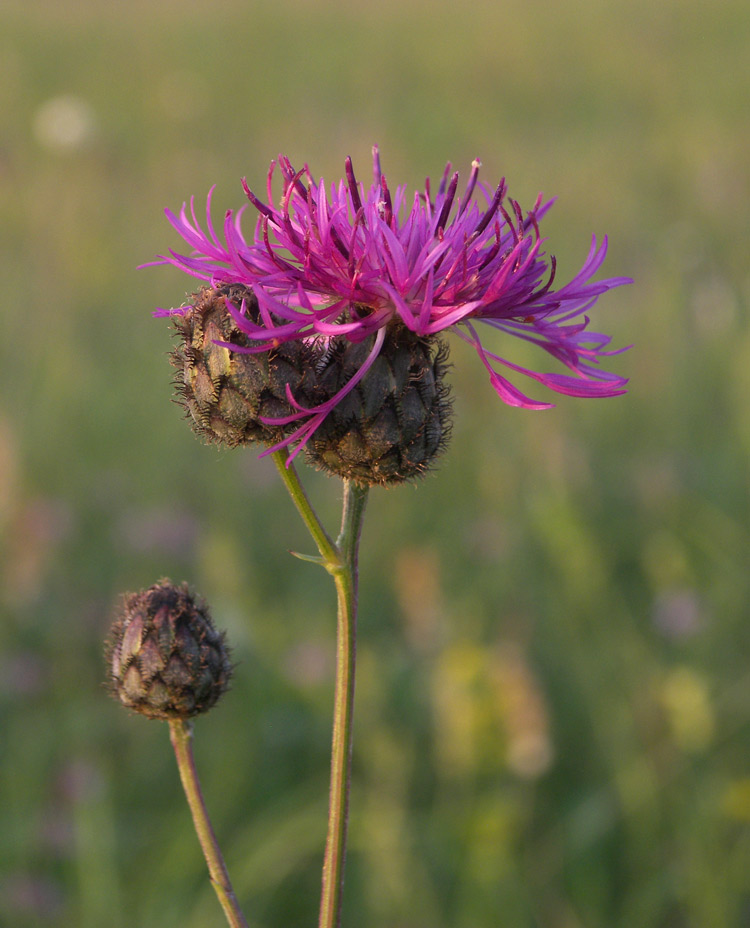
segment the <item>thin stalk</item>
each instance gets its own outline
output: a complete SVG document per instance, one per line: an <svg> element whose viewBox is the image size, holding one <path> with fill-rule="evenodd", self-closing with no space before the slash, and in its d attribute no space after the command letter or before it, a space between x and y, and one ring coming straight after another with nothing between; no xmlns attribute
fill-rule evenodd
<svg viewBox="0 0 750 928"><path fill-rule="evenodd" d="M209 818L203 797L195 764L192 746L192 725L182 720L170 720L169 725L171 742L174 749L181 780L192 816L195 828L208 868L211 882L231 928L248 928L248 924L240 908L231 885L225 863Z"/></svg>
<svg viewBox="0 0 750 928"><path fill-rule="evenodd" d="M339 928L344 877L351 772L358 589L358 555L362 524L369 488L360 486L349 480L344 480L344 495L341 530L335 543L324 528L307 497L286 451L282 450L272 455L280 475L292 499L320 552L319 561L334 578L337 594L337 649L328 827L323 870L319 928Z"/></svg>
<svg viewBox="0 0 750 928"><path fill-rule="evenodd" d="M337 541L342 563L338 569L331 570L336 586L338 602L337 623L337 653L328 828L323 871L319 928L339 928L344 877L351 771L355 670L357 603L358 583L358 549L368 489L345 479L341 532Z"/></svg>
<svg viewBox="0 0 750 928"><path fill-rule="evenodd" d="M331 538L317 516L300 482L293 464L288 462L288 452L284 449L271 454L279 473L297 509L317 546L326 567L329 571L337 568L340 564L339 552L337 546Z"/></svg>

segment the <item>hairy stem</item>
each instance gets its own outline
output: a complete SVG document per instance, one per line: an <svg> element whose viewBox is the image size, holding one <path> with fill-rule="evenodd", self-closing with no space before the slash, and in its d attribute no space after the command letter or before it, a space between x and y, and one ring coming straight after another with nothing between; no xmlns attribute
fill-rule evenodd
<svg viewBox="0 0 750 928"><path fill-rule="evenodd" d="M352 751L358 578L358 552L362 523L368 490L346 480L344 484L344 502L341 531L337 543L342 561L340 568L332 572L338 596L337 651L328 829L323 871L319 928L338 928L340 921L347 833Z"/></svg>
<svg viewBox="0 0 750 928"><path fill-rule="evenodd" d="M222 855L205 806L195 764L192 746L192 725L182 720L169 720L170 738L174 749L181 780L192 816L195 828L208 868L211 882L231 928L248 928L247 922L240 908L234 893Z"/></svg>
<svg viewBox="0 0 750 928"><path fill-rule="evenodd" d="M327 533L304 492L294 467L289 463L286 450L272 455L285 486L318 548L320 559L315 558L333 577L337 593L337 649L328 827L323 870L319 928L339 928L345 864L352 749L358 579L358 553L363 519L369 488L359 486L351 480L344 480L344 499L340 534L335 543Z"/></svg>

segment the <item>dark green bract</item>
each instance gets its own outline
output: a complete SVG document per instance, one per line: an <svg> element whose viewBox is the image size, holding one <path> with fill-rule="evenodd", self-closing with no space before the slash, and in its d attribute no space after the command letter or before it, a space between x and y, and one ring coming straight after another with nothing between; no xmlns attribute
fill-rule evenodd
<svg viewBox="0 0 750 928"><path fill-rule="evenodd" d="M295 412L287 400L287 384L295 397L305 395L305 387L313 371L313 352L304 342L290 342L257 353L233 352L216 341L248 348L252 343L240 329L227 308L227 299L239 309L244 298L249 315L257 314L257 303L250 289L237 286L226 286L218 288L205 288L196 295L196 302L185 314L173 317L181 341L170 359L180 373L176 382L177 392L195 431L209 443L220 443L232 447L254 442L272 444L283 439L288 430L281 426L264 424L260 418L282 418Z"/></svg>
<svg viewBox="0 0 750 928"><path fill-rule="evenodd" d="M447 443L450 431L451 400L445 379L447 348L442 339L417 336L403 326L394 326L387 334L380 353L361 381L334 406L309 440L305 448L308 460L317 468L364 485L383 485L396 484L423 475ZM373 347L374 336L354 344L343 337L333 340L324 359L317 364L316 399L320 404L341 390L359 370Z"/></svg>

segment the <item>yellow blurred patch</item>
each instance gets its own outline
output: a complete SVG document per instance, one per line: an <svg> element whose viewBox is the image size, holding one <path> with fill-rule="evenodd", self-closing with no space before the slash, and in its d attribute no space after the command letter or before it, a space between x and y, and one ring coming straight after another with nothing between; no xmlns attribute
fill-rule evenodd
<svg viewBox="0 0 750 928"><path fill-rule="evenodd" d="M666 711L672 734L679 747L688 752L699 752L707 748L713 737L715 726L715 718L707 682L704 676L687 667L679 667L670 672L662 683L660 697Z"/></svg>
<svg viewBox="0 0 750 928"><path fill-rule="evenodd" d="M721 809L727 817L750 824L750 777L746 777L731 782L722 796Z"/></svg>
<svg viewBox="0 0 750 928"><path fill-rule="evenodd" d="M549 720L546 701L522 648L514 643L503 643L494 648L484 649L470 642L457 642L445 649L436 666L433 681L433 700L437 722L436 739L442 766L454 776L466 776L479 769L505 767L523 779L534 779L546 772L552 762L554 753L549 734Z"/></svg>

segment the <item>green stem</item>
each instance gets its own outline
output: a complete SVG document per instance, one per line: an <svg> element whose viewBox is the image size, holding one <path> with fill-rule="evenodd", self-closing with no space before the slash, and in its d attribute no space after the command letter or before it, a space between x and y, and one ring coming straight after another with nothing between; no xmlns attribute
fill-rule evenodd
<svg viewBox="0 0 750 928"><path fill-rule="evenodd" d="M338 928L340 921L346 847L351 770L355 673L357 599L358 585L358 552L362 523L368 490L346 479L344 483L344 502L341 531L337 543L342 562L338 569L329 571L334 575L338 600L337 631L337 653L328 828L323 871L319 928Z"/></svg>
<svg viewBox="0 0 750 928"><path fill-rule="evenodd" d="M319 550L321 563L334 578L337 594L337 651L328 827L323 870L319 928L339 928L344 875L351 771L355 671L357 602L358 584L358 553L362 524L369 488L360 486L349 480L344 480L344 497L341 530L336 543L331 539L310 504L293 466L289 464L287 451L279 451L272 455L284 483Z"/></svg>
<svg viewBox="0 0 750 928"><path fill-rule="evenodd" d="M208 815L200 786L192 748L192 725L182 720L169 720L170 738L173 746L182 783L202 850L207 863L211 882L231 928L248 928L248 925L236 899L220 849Z"/></svg>
<svg viewBox="0 0 750 928"><path fill-rule="evenodd" d="M340 565L340 558L337 546L328 534L311 505L301 484L293 464L288 461L288 452L284 449L271 455L282 479L297 509L317 546L326 567L329 571L336 568Z"/></svg>

